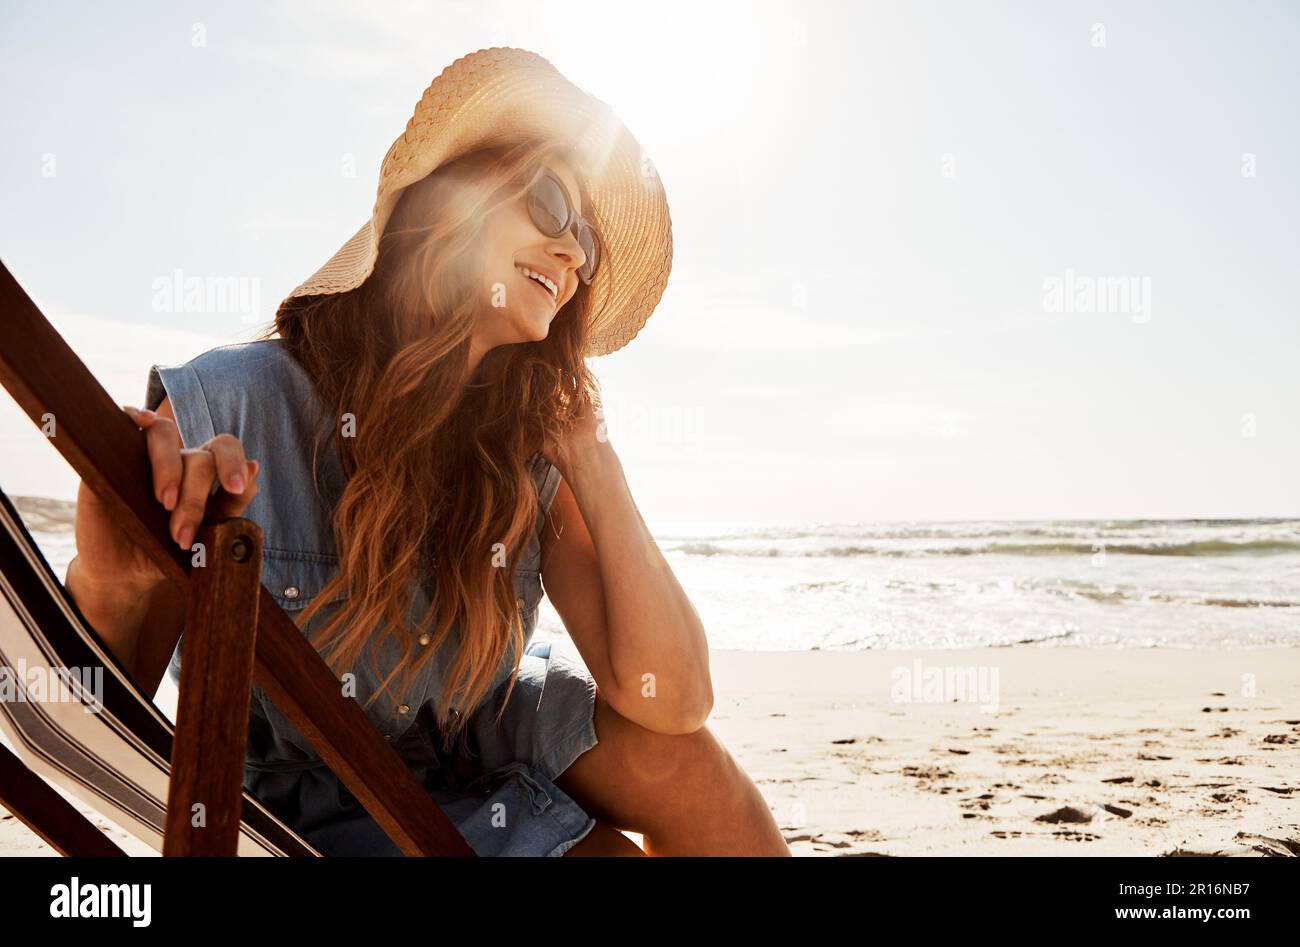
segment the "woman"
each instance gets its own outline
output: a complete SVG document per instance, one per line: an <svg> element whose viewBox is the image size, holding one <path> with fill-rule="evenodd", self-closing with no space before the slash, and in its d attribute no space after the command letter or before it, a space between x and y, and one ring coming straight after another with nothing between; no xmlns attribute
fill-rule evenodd
<svg viewBox="0 0 1300 947"><path fill-rule="evenodd" d="M125 408L147 435L157 499L170 512L172 536L188 550L204 516L247 515L264 529L263 580L478 854L591 855L642 854L619 829L642 833L649 854L790 854L759 791L704 725L712 703L706 639L698 617L644 525L599 419L599 392L582 358L613 351L633 338L661 297L672 258L667 203L637 144L604 105L572 86L542 58L521 50L491 49L461 58L434 81L383 162L373 217L327 264L286 299L263 337L151 371L145 409ZM113 525L83 483L76 524L78 550L66 583L86 616L145 687L156 687L184 621L184 604L162 585L160 573ZM254 685L245 786L329 855L399 853L287 718ZM543 583L587 667L530 644Z"/></svg>

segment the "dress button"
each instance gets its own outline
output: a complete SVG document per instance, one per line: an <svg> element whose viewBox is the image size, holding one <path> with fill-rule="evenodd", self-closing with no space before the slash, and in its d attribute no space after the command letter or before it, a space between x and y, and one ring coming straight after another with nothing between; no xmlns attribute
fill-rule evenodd
<svg viewBox="0 0 1300 947"><path fill-rule="evenodd" d="M418 640L422 646L428 646L431 642L431 636L426 633L420 636Z"/></svg>
<svg viewBox="0 0 1300 947"><path fill-rule="evenodd" d="M294 586L289 586L283 590L283 595L288 599L295 600L299 597L300 591L298 587Z"/></svg>
<svg viewBox="0 0 1300 947"><path fill-rule="evenodd" d="M390 734L384 734L385 738L388 742L392 740L392 735Z"/></svg>
<svg viewBox="0 0 1300 947"><path fill-rule="evenodd" d="M517 599L517 605L518 609L523 610L525 605L524 599L521 597Z"/></svg>
<svg viewBox="0 0 1300 947"><path fill-rule="evenodd" d="M398 708L398 712L401 714L405 714L409 712L410 708L408 704L401 704Z"/></svg>

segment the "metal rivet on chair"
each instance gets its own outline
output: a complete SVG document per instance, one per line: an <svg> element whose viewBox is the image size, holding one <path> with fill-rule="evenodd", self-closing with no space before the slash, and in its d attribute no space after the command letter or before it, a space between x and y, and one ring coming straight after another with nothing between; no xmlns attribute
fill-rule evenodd
<svg viewBox="0 0 1300 947"><path fill-rule="evenodd" d="M299 597L300 591L298 587L294 586L290 586L284 589L283 593L286 598L291 600L295 600Z"/></svg>

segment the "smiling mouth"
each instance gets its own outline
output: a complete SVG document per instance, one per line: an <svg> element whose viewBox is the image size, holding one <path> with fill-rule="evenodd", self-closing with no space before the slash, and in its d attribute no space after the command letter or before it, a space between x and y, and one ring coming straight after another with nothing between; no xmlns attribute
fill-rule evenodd
<svg viewBox="0 0 1300 947"><path fill-rule="evenodd" d="M542 294L551 304L553 308L556 301L548 288L536 280L528 277L523 277L521 273L522 278Z"/></svg>

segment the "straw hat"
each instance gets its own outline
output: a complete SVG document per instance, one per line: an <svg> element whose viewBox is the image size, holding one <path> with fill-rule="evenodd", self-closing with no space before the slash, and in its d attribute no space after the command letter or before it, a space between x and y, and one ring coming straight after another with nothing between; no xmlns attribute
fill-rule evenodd
<svg viewBox="0 0 1300 947"><path fill-rule="evenodd" d="M662 184L642 149L608 105L577 88L541 56L522 49L493 47L466 55L446 67L424 92L402 135L393 143L381 163L377 195L371 218L314 274L285 298L343 292L361 285L374 269L380 238L403 189L451 159L479 147L531 137L565 142L577 148L575 171L583 179L590 198L605 224L600 234L604 254L593 280L588 356L606 355L626 345L642 328L663 294L672 264L671 220Z"/></svg>

